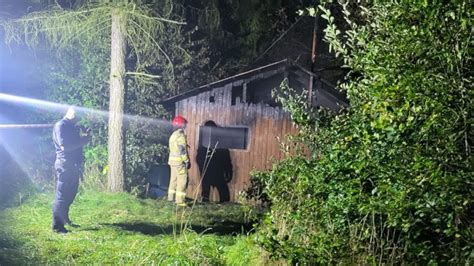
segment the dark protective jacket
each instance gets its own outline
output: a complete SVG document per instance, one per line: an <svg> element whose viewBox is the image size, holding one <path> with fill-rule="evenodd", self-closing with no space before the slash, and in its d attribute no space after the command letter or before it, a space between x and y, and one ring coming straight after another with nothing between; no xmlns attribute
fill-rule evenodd
<svg viewBox="0 0 474 266"><path fill-rule="evenodd" d="M56 159L64 163L78 164L82 164L84 160L83 153L83 146L86 140L80 136L80 127L75 125L73 121L63 118L55 124L53 131L53 140L56 152ZM64 150L60 148L63 146Z"/></svg>

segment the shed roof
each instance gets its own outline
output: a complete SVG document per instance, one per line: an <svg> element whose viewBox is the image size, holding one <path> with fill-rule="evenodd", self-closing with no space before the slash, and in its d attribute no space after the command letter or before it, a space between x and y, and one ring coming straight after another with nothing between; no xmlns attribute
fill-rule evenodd
<svg viewBox="0 0 474 266"><path fill-rule="evenodd" d="M339 102L343 105L347 106L348 102L344 94L339 91L334 84L332 84L328 81L320 77L320 75L312 72L291 61L286 59L249 70L223 79L203 85L180 94L173 96L160 102L165 106L168 106L183 99L194 96L200 93L205 92L224 85L236 82L241 83L242 81L247 82L257 79L266 78L280 73L296 71L303 73L309 77L313 76L315 81L318 80L325 86L318 87L321 89L332 95L335 101ZM308 85L302 83L300 78L300 83L304 88Z"/></svg>

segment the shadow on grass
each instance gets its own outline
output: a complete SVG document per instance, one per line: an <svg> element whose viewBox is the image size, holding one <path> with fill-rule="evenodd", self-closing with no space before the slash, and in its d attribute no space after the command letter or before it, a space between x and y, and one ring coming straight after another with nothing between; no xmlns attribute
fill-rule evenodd
<svg viewBox="0 0 474 266"><path fill-rule="evenodd" d="M0 233L0 265L25 265L31 263L32 258L27 256L20 250L19 245L16 241L10 239L6 236ZM37 261L36 259L32 261Z"/></svg>
<svg viewBox="0 0 474 266"><path fill-rule="evenodd" d="M171 225L162 225L150 223L142 222L137 223L122 223L100 224L105 226L109 226L132 232L136 232L151 236L162 235L170 235L181 232L181 224ZM230 221L225 221L220 224L217 224L208 226L194 225L190 224L189 229L199 234L231 235L244 234L248 232L252 229L252 223L238 223Z"/></svg>

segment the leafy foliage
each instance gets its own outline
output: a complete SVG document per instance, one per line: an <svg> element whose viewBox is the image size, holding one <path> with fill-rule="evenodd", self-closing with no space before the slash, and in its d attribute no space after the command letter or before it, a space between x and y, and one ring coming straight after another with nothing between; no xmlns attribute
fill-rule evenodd
<svg viewBox="0 0 474 266"><path fill-rule="evenodd" d="M283 26L281 20L286 20L297 4L291 4L291 8L281 1L251 1L227 3L216 1L203 1L197 4L184 1L154 0L140 1L57 1L41 0L36 2L38 10L38 2L50 6L44 11L31 13L21 19L10 21L0 21L6 41L10 43L23 43L37 49L41 46L41 54L49 56L42 68L42 75L47 82L46 95L47 100L78 105L106 111L108 104L108 89L110 42L110 11L116 7L123 11L127 20L127 39L129 46L127 53L127 76L126 113L157 119L166 119L167 115L157 103L159 99L178 93L221 76L237 65L236 70L251 61L269 42ZM142 186L148 169L152 164L160 162L166 155L162 142L167 129L155 123L139 122L135 119L127 124L126 144L127 182L129 186ZM106 161L107 155L101 146L107 142L105 118L99 115L90 115L81 123L93 129L93 141L86 151L88 176L94 176L94 180L104 178L103 171L107 169ZM47 123L59 119L60 115L34 119ZM181 25L185 16L189 25ZM46 144L51 141L48 133Z"/></svg>
<svg viewBox="0 0 474 266"><path fill-rule="evenodd" d="M190 26L194 26L195 30L192 35L195 42L206 42L209 46L209 64L207 68L214 77L221 78L252 67L258 62L264 65L264 53L280 36L297 18L296 10L305 4L313 3L307 0L299 1L251 0L231 1L209 0L196 0L185 4L187 18ZM271 59L271 62L283 59L280 57ZM294 51L297 55L299 51Z"/></svg>
<svg viewBox="0 0 474 266"><path fill-rule="evenodd" d="M47 99L57 102L73 104L99 110L99 112L91 112L81 123L93 129L93 137L91 145L86 149L86 175L101 183L107 170L107 154L104 149L107 139L107 118L101 110L106 110L108 105L108 84L110 64L110 15L112 9L119 9L127 20L126 31L128 46L126 66L127 70L127 87L125 112L129 114L126 119L126 172L128 188L136 187L135 192L142 193L148 169L154 164L164 161L166 154L164 144L169 128L162 120L167 120L167 113L159 103L160 99L174 94L203 80L207 74L201 70L207 59L204 50L189 43L190 34L183 31L181 19L183 10L172 1L161 0L144 3L129 1L125 3L98 3L94 1L75 5L73 9L64 9L57 5L51 7L44 11L31 13L24 18L12 21L4 21L0 24L5 31L5 41L23 43L36 48L41 47L52 57L46 62L42 73L47 81ZM53 49L47 50L46 39ZM48 117L49 120L58 119L58 117Z"/></svg>
<svg viewBox="0 0 474 266"><path fill-rule="evenodd" d="M401 263L405 262L471 264L474 235L473 160L471 150L474 134L472 75L472 18L468 1L436 3L403 1L399 3L374 3L364 6L344 4L338 8L342 11L338 16L344 18L346 30L339 30L333 12L321 6L320 11L328 21L325 38L350 69L347 82L343 84L351 103L350 109L336 115L327 114L322 110L308 108L299 97L282 97L283 103L301 129L297 143L310 149L312 156L292 156L275 165L271 172L258 174L257 178L265 184L265 190L272 203L272 209L261 227L259 239L262 245L276 256L284 257L292 262L313 263Z"/></svg>

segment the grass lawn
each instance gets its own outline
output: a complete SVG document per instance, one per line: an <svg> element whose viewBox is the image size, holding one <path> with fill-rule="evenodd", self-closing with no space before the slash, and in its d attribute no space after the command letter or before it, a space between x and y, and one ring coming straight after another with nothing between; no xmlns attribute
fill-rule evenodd
<svg viewBox="0 0 474 266"><path fill-rule="evenodd" d="M6 209L0 211L0 265L37 264L133 264L182 265L259 265L269 264L263 251L253 242L251 222L247 221L245 208L236 204L213 204L197 205L193 208L177 209L174 205L162 200L140 200L126 193L116 194L87 190L79 193L71 208L70 215L72 220L81 226L76 228L67 227L71 232L65 235L53 233L51 229L51 209L53 193L36 194L19 206Z"/></svg>

